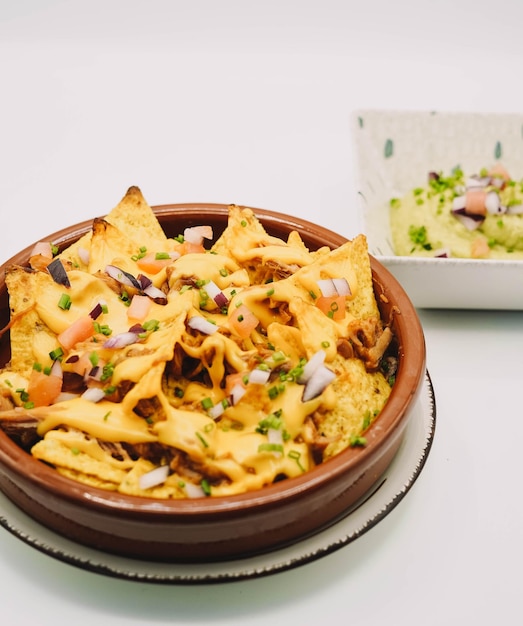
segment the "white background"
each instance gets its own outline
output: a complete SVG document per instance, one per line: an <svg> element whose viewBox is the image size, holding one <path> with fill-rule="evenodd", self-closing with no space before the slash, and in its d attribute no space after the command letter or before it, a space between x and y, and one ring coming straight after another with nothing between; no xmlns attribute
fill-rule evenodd
<svg viewBox="0 0 523 626"><path fill-rule="evenodd" d="M244 204L302 216L351 237L359 231L350 126L350 113L359 108L521 112L523 108L523 3L517 0L436 1L266 0L257 2L233 0L129 0L0 1L0 262L21 248L69 224L109 212L131 185L138 185L150 204L203 201ZM519 312L420 311L427 338L428 365L436 390L438 418L435 444L421 476L402 503L376 527L352 544L315 563L267 578L207 587L166 587L109 579L65 565L27 546L4 531L0 532L0 609L4 623L67 624L306 624L337 622L358 624L521 624L520 575L523 544L520 444L523 434L520 398L523 315Z"/></svg>

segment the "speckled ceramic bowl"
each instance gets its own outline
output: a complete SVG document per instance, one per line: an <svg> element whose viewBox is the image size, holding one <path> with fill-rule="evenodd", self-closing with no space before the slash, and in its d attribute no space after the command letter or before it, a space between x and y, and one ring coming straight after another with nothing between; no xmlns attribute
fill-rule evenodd
<svg viewBox="0 0 523 626"><path fill-rule="evenodd" d="M371 258L374 287L383 317L392 318L399 363L396 381L389 400L378 418L366 434L367 447L349 449L302 476L282 481L257 491L228 497L169 501L127 496L83 485L61 476L53 469L33 458L0 430L0 489L22 510L40 523L73 540L96 549L124 556L155 561L186 562L206 562L244 557L282 547L319 531L338 520L374 485L391 462L401 442L425 376L425 346L423 332L414 307L401 286L383 266ZM155 211L167 235L174 236L188 226L201 223L203 214L217 235L227 224L227 206L215 204L187 204L155 207ZM343 237L304 220L264 210L254 210L267 231L285 239L290 230L297 230L311 250L326 245L337 247L345 241ZM0 270L0 320L2 327L7 323L9 314L4 272L6 265L27 263L32 247L28 247L7 262ZM63 249L92 227L89 221L65 229L48 237ZM10 358L8 332L0 340L0 364L5 364Z"/></svg>

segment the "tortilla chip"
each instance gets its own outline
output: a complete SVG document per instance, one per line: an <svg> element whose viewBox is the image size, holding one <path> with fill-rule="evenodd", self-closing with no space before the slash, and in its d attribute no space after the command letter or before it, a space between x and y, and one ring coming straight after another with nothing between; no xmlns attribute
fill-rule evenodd
<svg viewBox="0 0 523 626"><path fill-rule="evenodd" d="M42 321L37 314L35 307L35 296L37 292L37 285L42 279L52 281L49 275L41 272L36 272L20 266L12 266L6 270L5 280L9 293L9 301L12 322L10 330L11 354L10 369L27 378L30 374L38 354L46 354L56 346L56 337Z"/></svg>
<svg viewBox="0 0 523 626"><path fill-rule="evenodd" d="M52 436L46 437L35 444L31 450L33 456L56 467L71 470L80 474L96 477L105 482L109 482L117 484L121 483L126 477L127 471L114 467L108 463L99 460L75 448L72 448Z"/></svg>
<svg viewBox="0 0 523 626"><path fill-rule="evenodd" d="M324 453L324 459L331 457L350 445L352 437L360 436L381 411L391 392L391 388L383 375L379 372L371 373L366 371L363 362L358 359L345 359L338 357L333 365L338 377L331 383L338 399L335 408L327 413L321 424L321 431L325 436L334 438L333 443L329 444Z"/></svg>
<svg viewBox="0 0 523 626"><path fill-rule="evenodd" d="M119 230L130 240L136 241L141 245L145 245L149 248L154 249L156 244L166 241L165 234L151 207L147 203L138 187L133 186L128 189L126 194L117 206L112 209L105 219Z"/></svg>

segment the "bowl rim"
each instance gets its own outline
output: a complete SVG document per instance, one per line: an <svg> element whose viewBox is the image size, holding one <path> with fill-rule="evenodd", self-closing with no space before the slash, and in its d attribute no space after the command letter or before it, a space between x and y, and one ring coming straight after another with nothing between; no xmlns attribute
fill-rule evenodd
<svg viewBox="0 0 523 626"><path fill-rule="evenodd" d="M398 352L412 355L413 362L408 366L401 357L395 385L379 417L367 431L368 441L366 447L348 448L304 474L259 489L239 494L209 498L181 499L161 499L124 494L86 485L61 475L56 470L29 455L0 428L0 468L4 467L13 475L20 476L19 467L29 465L31 473L21 475L25 480L37 484L49 494L82 505L86 504L100 510L116 510L132 517L153 513L161 517L192 518L212 514L230 514L248 507L250 511L264 509L283 499L290 502L300 498L304 491L308 493L322 489L325 483L352 472L356 476L365 470L366 460L380 450L385 450L390 444L390 437L380 438L379 434L387 423L386 429L390 434L399 427L410 405L416 398L421 388L426 367L426 350L423 330L413 304L396 278L373 255L369 255L375 287L377 283L385 299L392 289L396 296L394 322L403 328ZM269 210L250 207L268 231L278 226L286 231L298 230L303 237L310 236L338 246L347 241L345 237L308 220ZM161 223L169 216L183 214L201 222L202 210L211 218L226 219L229 204L192 202L156 205L151 207ZM61 249L71 244L92 228L93 219L88 219L56 231L43 239L50 240ZM2 288L6 284L3 277L6 268L14 263L27 263L33 243L17 253L0 266ZM406 394L394 393L400 383L411 390ZM410 324L407 332L404 311L408 311Z"/></svg>

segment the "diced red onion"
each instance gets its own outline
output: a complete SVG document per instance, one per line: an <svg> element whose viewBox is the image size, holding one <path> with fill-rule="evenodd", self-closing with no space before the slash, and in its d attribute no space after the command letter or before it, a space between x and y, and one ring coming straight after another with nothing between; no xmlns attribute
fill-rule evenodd
<svg viewBox="0 0 523 626"><path fill-rule="evenodd" d="M169 475L170 471L169 465L162 465L140 476L139 481L139 485L140 489L145 490L149 489L156 486L163 484L167 479Z"/></svg>
<svg viewBox="0 0 523 626"><path fill-rule="evenodd" d="M207 335L213 335L218 329L218 325L214 324L202 316L196 315L188 319L187 325L194 330L201 332Z"/></svg>
<svg viewBox="0 0 523 626"><path fill-rule="evenodd" d="M308 380L305 386L302 397L302 401L306 402L320 395L329 384L333 381L336 376L334 372L322 364L314 370L313 374Z"/></svg>
<svg viewBox="0 0 523 626"><path fill-rule="evenodd" d="M82 399L87 400L91 402L96 403L102 400L105 396L104 390L98 387L90 387L84 391L81 396Z"/></svg>
<svg viewBox="0 0 523 626"><path fill-rule="evenodd" d="M131 274L113 265L106 265L105 271L109 276L123 285L141 290L141 286L138 280Z"/></svg>
<svg viewBox="0 0 523 626"><path fill-rule="evenodd" d="M137 279L140 284L142 289L146 288L152 284L152 280L148 277L142 274L137 275Z"/></svg>
<svg viewBox="0 0 523 626"><path fill-rule="evenodd" d="M434 257L437 258L449 258L451 255L450 249L446 248L441 248L434 251Z"/></svg>
<svg viewBox="0 0 523 626"><path fill-rule="evenodd" d="M465 208L461 209L456 209L452 211L453 215L466 228L471 231L477 229L483 222L485 218L484 216L476 214L468 214L465 212Z"/></svg>
<svg viewBox="0 0 523 626"><path fill-rule="evenodd" d="M58 284L67 287L71 287L70 283L69 278L60 258L56 258L47 265L47 270L51 276L54 282Z"/></svg>
<svg viewBox="0 0 523 626"><path fill-rule="evenodd" d="M111 349L117 349L122 348L137 342L139 338L137 333L127 331L129 332L123 332L110 337L104 342L103 347Z"/></svg>
<svg viewBox="0 0 523 626"><path fill-rule="evenodd" d="M103 308L101 303L97 303L94 308L93 308L89 314L92 319L95 320L103 313Z"/></svg>
<svg viewBox="0 0 523 626"><path fill-rule="evenodd" d="M298 383L303 384L307 382L311 377L314 374L315 370L323 364L326 357L326 352L323 350L318 350L308 361L305 365L302 373L298 378Z"/></svg>
<svg viewBox="0 0 523 626"><path fill-rule="evenodd" d="M83 247L79 247L77 251L78 252L78 256L84 265L88 265L90 260L90 251Z"/></svg>
<svg viewBox="0 0 523 626"><path fill-rule="evenodd" d="M269 380L270 374L270 370L255 368L249 373L248 382L254 384L259 384L263 385Z"/></svg>
<svg viewBox="0 0 523 626"><path fill-rule="evenodd" d="M222 307L228 305L228 299L218 286L214 281L210 280L203 287L207 294L215 303L218 307Z"/></svg>
<svg viewBox="0 0 523 626"><path fill-rule="evenodd" d="M140 323L136 323L131 326L128 330L128 332L133 333L137 335L139 335L146 332L144 328Z"/></svg>
<svg viewBox="0 0 523 626"><path fill-rule="evenodd" d="M100 381L103 374L103 368L99 366L95 366L84 376L85 380L89 380L89 379L93 380Z"/></svg>
<svg viewBox="0 0 523 626"><path fill-rule="evenodd" d="M155 303L160 304L167 304L167 295L161 290L152 284L143 289L143 293L152 299Z"/></svg>

